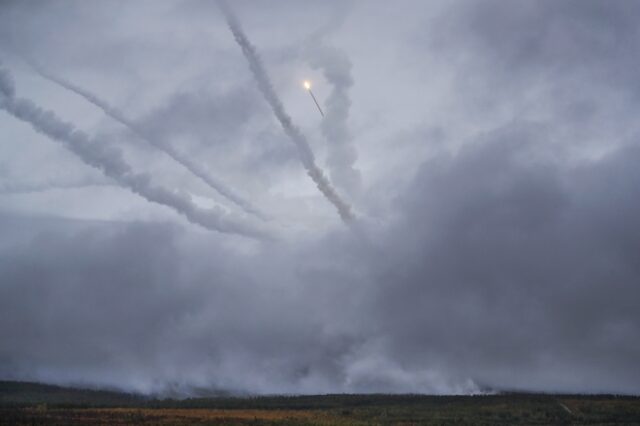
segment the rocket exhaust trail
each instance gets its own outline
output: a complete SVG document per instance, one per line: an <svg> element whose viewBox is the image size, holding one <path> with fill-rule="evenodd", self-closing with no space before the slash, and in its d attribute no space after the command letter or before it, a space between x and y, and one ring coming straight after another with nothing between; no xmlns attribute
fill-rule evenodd
<svg viewBox="0 0 640 426"><path fill-rule="evenodd" d="M308 89L309 92L320 113L323 118L324 118L324 114L322 110L311 89Z"/></svg>
<svg viewBox="0 0 640 426"><path fill-rule="evenodd" d="M89 102L101 109L105 114L126 127L140 139L162 151L221 195L238 206L246 212L255 216L263 220L268 220L267 216L237 194L218 179L212 176L206 168L188 158L188 157L176 149L169 143L165 141L159 142L149 136L145 130L135 123L127 118L118 110L94 94L46 71L39 65L28 59L24 59L40 76L82 97Z"/></svg>
<svg viewBox="0 0 640 426"><path fill-rule="evenodd" d="M16 118L31 125L33 129L51 139L61 143L87 164L100 170L107 176L115 180L119 185L128 189L151 202L167 206L186 217L189 221L208 229L262 240L272 238L265 230L248 223L237 221L220 209L204 210L195 205L188 195L152 184L150 175L143 173L136 173L124 159L121 151L101 141L90 138L86 133L78 130L71 124L61 120L51 111L42 109L30 100L16 97L12 75L0 65L0 107Z"/></svg>
<svg viewBox="0 0 640 426"><path fill-rule="evenodd" d="M320 106L313 93L311 89L311 85L309 81L304 81L303 86L304 84L305 89L308 91L311 96L321 115L324 119L324 114Z"/></svg>
<svg viewBox="0 0 640 426"><path fill-rule="evenodd" d="M87 179L88 180L75 182L65 181L59 181L61 182L52 181L41 183L28 183L30 182L19 184L0 184L0 194L18 194L44 192L51 190L64 190L91 187L104 187L115 186L115 184L107 180Z"/></svg>
<svg viewBox="0 0 640 426"><path fill-rule="evenodd" d="M225 1L218 0L218 4L237 43L240 47L259 88L285 132L295 145L298 151L299 157L308 174L325 197L334 205L343 221L348 224L354 220L354 216L349 205L338 194L322 170L317 166L314 155L303 133L293 123L291 118L286 112L282 103L277 95L255 48L250 42L241 27L237 19Z"/></svg>

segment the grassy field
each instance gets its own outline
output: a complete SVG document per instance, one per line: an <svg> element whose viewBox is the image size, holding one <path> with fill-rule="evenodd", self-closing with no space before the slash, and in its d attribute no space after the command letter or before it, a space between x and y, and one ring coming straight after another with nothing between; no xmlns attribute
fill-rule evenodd
<svg viewBox="0 0 640 426"><path fill-rule="evenodd" d="M188 399L154 399L123 393L74 389L28 383L0 382L0 425L199 425L216 424L241 425L300 425L311 424L334 425L555 425L640 425L640 397L520 394L507 394L476 396L370 395L345 395L196 398Z"/></svg>

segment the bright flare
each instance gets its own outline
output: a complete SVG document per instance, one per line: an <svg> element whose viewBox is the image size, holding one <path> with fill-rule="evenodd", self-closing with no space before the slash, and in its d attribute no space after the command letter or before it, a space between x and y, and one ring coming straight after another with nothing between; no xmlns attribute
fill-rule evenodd
<svg viewBox="0 0 640 426"><path fill-rule="evenodd" d="M310 82L306 80L303 83L304 87L308 90L310 90L311 86Z"/></svg>

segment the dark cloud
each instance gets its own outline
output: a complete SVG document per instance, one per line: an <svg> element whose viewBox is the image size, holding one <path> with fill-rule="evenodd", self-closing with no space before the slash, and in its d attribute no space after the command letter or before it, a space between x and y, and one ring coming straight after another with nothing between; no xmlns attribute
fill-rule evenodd
<svg viewBox="0 0 640 426"><path fill-rule="evenodd" d="M443 32L435 39L444 42L460 42L472 48L469 53L483 58L488 67L517 76L537 73L545 77L552 76L559 77L564 73L571 73L574 78L583 74L610 84L628 86L632 81L632 72L626 67L621 67L621 62L630 65L638 61L629 53L637 48L640 34L634 19L640 11L640 6L631 2L616 0L605 4L596 0L570 0L559 2L544 0L536 2L506 3L490 0L480 2L458 2L440 23Z"/></svg>
<svg viewBox="0 0 640 426"><path fill-rule="evenodd" d="M487 136L485 141L463 150L453 158L439 158L424 165L405 201L405 217L392 239L406 251L400 264L391 263L383 278L376 316L391 337L396 355L414 363L430 357L437 365L444 364L457 374L469 375L482 383L511 387L560 390L581 389L592 391L619 388L632 393L638 378L624 366L640 353L633 335L640 323L631 301L639 296L636 284L638 271L634 257L640 238L635 229L640 206L636 196L640 175L629 167L640 155L638 148L625 148L593 164L568 171L546 163L536 164L530 150L538 142L524 126L515 125ZM505 374L504 370L517 371L516 375ZM415 199L413 191L420 191L421 197Z"/></svg>

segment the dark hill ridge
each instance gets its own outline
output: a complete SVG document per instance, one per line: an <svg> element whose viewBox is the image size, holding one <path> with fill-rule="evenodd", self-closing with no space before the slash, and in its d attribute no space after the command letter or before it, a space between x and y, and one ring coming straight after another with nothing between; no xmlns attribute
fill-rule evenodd
<svg viewBox="0 0 640 426"><path fill-rule="evenodd" d="M80 389L35 383L0 381L0 425L16 424L20 425L35 424L53 425L72 424L186 424L346 424L456 424L481 425L508 424L512 425L529 424L640 425L640 397L607 395L568 395L509 393L469 396L401 395L364 394L232 397L226 396L178 399L165 399L113 391Z"/></svg>
<svg viewBox="0 0 640 426"><path fill-rule="evenodd" d="M114 391L84 389L30 382L0 381L0 406L23 406L43 404L65 406L90 406L95 407L132 406L149 400L140 395Z"/></svg>

